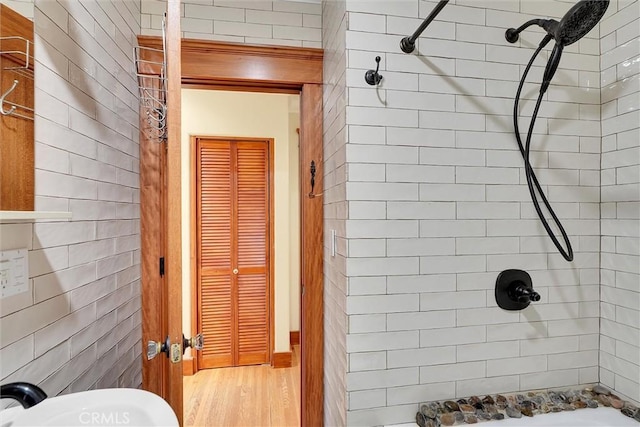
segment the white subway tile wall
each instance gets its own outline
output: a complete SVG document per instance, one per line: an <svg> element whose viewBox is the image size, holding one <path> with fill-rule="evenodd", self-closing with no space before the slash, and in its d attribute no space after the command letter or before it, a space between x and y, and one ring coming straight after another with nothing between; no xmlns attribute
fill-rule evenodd
<svg viewBox="0 0 640 427"><path fill-rule="evenodd" d="M326 227L337 230L338 240L346 240L347 253L326 258L326 324L348 325L327 330L326 345L333 350L346 332L348 406L346 417L347 425L380 425L412 421L420 401L577 384L598 381L600 230L600 69L599 28L566 49L559 70L543 103L532 141L532 160L544 189L568 231L575 251L575 262L566 263L549 242L531 204L512 125L513 100L521 74L544 33L532 27L513 46L504 40L504 31L537 16L560 18L571 5L565 1L533 0L484 2L452 0L417 42L416 54L406 55L398 49L401 38L412 33L438 2L434 0L354 1L346 1L346 29L330 21L337 2L324 2L324 46L332 63L325 71ZM543 299L522 312L507 312L496 306L493 290L498 272L510 268L528 269ZM536 60L520 102L520 131L527 129L548 51ZM627 154L607 159L624 186L633 185L638 143L628 136L623 144ZM342 386L342 364L326 361L332 380L325 386L330 425L340 425L343 418L332 399ZM610 336L629 345L630 326L613 320L632 317L633 312L611 310ZM612 207L607 228L626 236L636 212L628 205L623 224ZM614 116L605 128L617 132L637 131L637 110L625 120ZM375 67L374 57L381 56L380 71L385 78L377 88L366 85L364 71ZM633 105L635 91L627 84L621 106ZM614 1L607 16L614 17L619 7L637 7L631 3ZM633 241L609 242L610 246L633 252ZM633 29L625 26L624 43L634 43ZM616 52L616 58L630 64L635 57ZM614 261L631 266L627 253ZM343 75L347 93L335 89ZM610 82L618 91L624 77ZM620 148L620 142L609 141L609 146Z"/></svg>
<svg viewBox="0 0 640 427"><path fill-rule="evenodd" d="M600 383L612 388L618 393L636 401L640 401L640 234L637 227L640 222L640 22L640 3L636 0L612 2L613 11L601 23L601 38L602 128L602 194L601 306L602 322L600 332Z"/></svg>
<svg viewBox="0 0 640 427"><path fill-rule="evenodd" d="M0 225L1 249L29 248L30 288L27 294L2 300L0 347L2 363L0 382L26 381L38 384L50 395L107 387L139 387L141 383L141 334L138 145L138 107L137 84L133 71L132 50L140 30L140 2L133 0L72 2L48 0L35 0L36 116L35 124L36 210L72 211L73 219L68 222L45 222Z"/></svg>
<svg viewBox="0 0 640 427"><path fill-rule="evenodd" d="M258 0L239 1L235 0L181 0L182 15L181 24L183 37L188 38L240 43L278 45L302 47L322 47L322 11L320 1ZM162 17L166 9L166 0L141 0L141 34L146 35L160 35L162 30Z"/></svg>
<svg viewBox="0 0 640 427"><path fill-rule="evenodd" d="M351 396L347 395L347 374L350 365L353 370L378 372L386 369L386 351L377 351L367 337L385 329L386 316L382 314L371 316L354 316L350 325L347 314L347 294L355 295L362 294L370 299L372 287L377 288L379 294L384 294L386 286L384 277L369 280L347 279L347 268L360 268L356 265L347 266L347 261L354 262L358 257L383 256L385 239L378 239L382 244L369 244L373 239L352 239L353 245L348 246L345 238L347 225L347 176L353 176L355 181L361 176L363 181L368 181L380 171L384 174L384 165L363 165L347 171L346 82L346 71L347 61L345 43L347 25L346 0L337 0L322 3L322 46L324 50L323 133L324 149L324 228L325 232L324 265L324 426L345 426L349 397L353 406L361 409L376 408L386 405L386 388L356 391ZM385 218L385 202L353 202L352 213L369 219L374 211L381 218ZM376 129L362 127L358 138L367 142L376 138ZM348 341L347 334L349 330L359 332L357 341ZM336 231L337 238L334 255L332 249L332 230ZM349 353L348 347L360 347L360 352ZM351 185L366 184L366 182L351 182ZM357 310L357 304L352 304L351 310Z"/></svg>

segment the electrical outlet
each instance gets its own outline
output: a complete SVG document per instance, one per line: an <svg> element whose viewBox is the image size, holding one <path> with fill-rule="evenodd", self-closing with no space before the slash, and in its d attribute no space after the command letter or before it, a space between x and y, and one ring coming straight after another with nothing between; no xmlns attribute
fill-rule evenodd
<svg viewBox="0 0 640 427"><path fill-rule="evenodd" d="M16 250L6 250L0 252L0 277L1 299L29 291L28 262L28 253L27 249L20 249Z"/></svg>

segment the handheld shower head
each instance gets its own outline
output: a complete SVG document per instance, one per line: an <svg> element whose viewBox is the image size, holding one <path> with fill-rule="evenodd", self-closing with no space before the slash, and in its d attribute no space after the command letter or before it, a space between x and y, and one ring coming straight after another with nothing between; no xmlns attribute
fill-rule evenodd
<svg viewBox="0 0 640 427"><path fill-rule="evenodd" d="M586 35L602 18L608 7L610 0L580 0L566 12L564 16L559 22L553 19L533 19L527 22L518 28L509 28L505 34L505 38L511 43L515 43L519 38L519 33L530 26L537 25L543 28L556 42L564 47L574 43Z"/></svg>
<svg viewBox="0 0 640 427"><path fill-rule="evenodd" d="M524 161L527 184L534 207L547 233L562 256L570 263L573 259L573 251L568 235L551 206L533 170L530 160L531 141L536 120L544 95L558 67L564 47L574 43L586 35L600 20L607 10L610 0L581 0L571 7L560 21L549 19L533 19L525 23L518 28L509 28L504 35L508 42L515 43L519 37L519 33L530 26L535 25L543 28L547 33L532 56L523 73L516 95L514 104L513 117L516 140ZM546 66L537 101L533 112L526 139L526 144L523 145L518 124L518 108L521 92L527 76L536 57L552 38L556 42ZM540 206L538 195L550 214L565 243L566 251L562 246L546 218Z"/></svg>
<svg viewBox="0 0 640 427"><path fill-rule="evenodd" d="M541 90L542 94L547 90L551 80L556 71L559 64L562 53L564 47L573 44L586 35L598 23L605 13L611 0L580 0L568 10L559 22L553 19L535 19L528 21L517 29L511 28L506 31L505 36L510 43L514 43L518 40L520 32L532 25L537 25L543 28L556 42L545 70Z"/></svg>
<svg viewBox="0 0 640 427"><path fill-rule="evenodd" d="M555 29L553 36L557 43L566 46L573 44L587 34L598 23L605 13L611 0L581 0L568 10Z"/></svg>
<svg viewBox="0 0 640 427"><path fill-rule="evenodd" d="M559 23L552 20L546 29L556 42L546 66L540 91L542 93L546 92L555 73L558 67L564 47L574 43L586 35L600 20L608 8L610 0L580 0L565 14Z"/></svg>

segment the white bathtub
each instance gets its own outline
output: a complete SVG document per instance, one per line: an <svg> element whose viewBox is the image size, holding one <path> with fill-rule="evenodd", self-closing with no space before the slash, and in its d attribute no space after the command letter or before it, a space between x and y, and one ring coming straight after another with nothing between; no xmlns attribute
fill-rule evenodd
<svg viewBox="0 0 640 427"><path fill-rule="evenodd" d="M587 408L574 411L535 415L534 417L510 418L499 421L489 421L476 424L463 424L456 426L475 427L522 427L534 426L557 427L581 427L585 426L598 427L619 427L630 426L639 427L640 423L624 415L618 410L607 407L601 407L594 409ZM412 423L397 425L386 427L414 427L418 424Z"/></svg>
<svg viewBox="0 0 640 427"><path fill-rule="evenodd" d="M633 426L638 427L640 423L622 414L619 410L608 407L601 407L594 409L586 408L573 411L554 413L536 415L533 417L524 417L520 419L511 418L500 421L490 421L477 425L482 427L535 426L562 427L562 426L573 427L591 426L610 427L614 427Z"/></svg>

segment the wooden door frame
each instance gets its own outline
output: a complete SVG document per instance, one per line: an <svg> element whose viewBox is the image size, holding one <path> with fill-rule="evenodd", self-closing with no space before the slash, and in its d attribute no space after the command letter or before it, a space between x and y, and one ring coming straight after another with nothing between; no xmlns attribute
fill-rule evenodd
<svg viewBox="0 0 640 427"><path fill-rule="evenodd" d="M147 67L137 67L140 75L159 76L162 70L157 65L166 61L166 139L165 143L149 140L143 129L147 126L145 112L141 104L140 125L140 201L142 340L144 346L147 342L168 339L170 346L167 356L159 355L142 363L142 387L161 396L170 404L176 414L179 424L183 423L182 348L183 344L182 323L182 283L181 189L181 60L175 60L181 58L180 20L181 12L180 0L167 0L167 19L166 46L160 38L159 52L166 51L166 57L155 57L156 65L147 63ZM164 258L164 270L159 263L160 258ZM151 79L157 84L161 80Z"/></svg>
<svg viewBox="0 0 640 427"><path fill-rule="evenodd" d="M197 158L198 140L204 139L224 142L228 141L237 142L247 141L252 142L263 142L267 144L268 157L267 161L268 175L268 186L269 242L268 267L269 275L268 304L269 330L268 349L269 361L273 363L275 344L275 311L274 307L275 297L275 229L274 225L275 215L274 147L275 143L273 138L239 137L216 136L210 135L190 135L190 209L190 260L191 282L190 286L191 304L191 333L201 332L198 328L199 301L198 296L199 269L200 259L198 255L198 247L197 243L198 229L197 216L198 212L197 195ZM192 354L191 368L193 372L188 374L196 374L200 368L196 357Z"/></svg>
<svg viewBox="0 0 640 427"><path fill-rule="evenodd" d="M199 40L183 39L176 50L180 59L182 84L215 89L289 93L300 93L300 146L301 210L301 283L301 426L317 426L323 424L324 389L323 374L323 308L323 197L311 195L308 166L314 160L317 170L314 193L320 195L323 191L323 164L322 85L323 53L322 49L272 46L256 46ZM179 230L179 204L171 210L172 201L168 218L169 246L175 248L175 240L171 241L171 231ZM138 36L138 45L160 49L163 43L159 37L147 36ZM169 281L170 293L176 292L175 279ZM153 62L158 60L150 50L145 58ZM142 257L149 256L155 262L154 254L144 254L144 247ZM148 309L143 299L143 318ZM169 152L169 162L176 162L175 158ZM149 69L147 73L158 74L159 70ZM141 159L141 170L147 167ZM148 208L141 203L141 212ZM143 337L146 328L143 321Z"/></svg>
<svg viewBox="0 0 640 427"><path fill-rule="evenodd" d="M175 352L180 353L177 362L173 361L166 363L164 373L167 377L168 388L165 397L175 411L176 407L183 408L182 365L181 356L183 343L182 312L182 240L181 223L182 219L181 190L181 84L179 76L182 76L181 46L180 32L181 8L181 0L167 0L166 35L167 109L166 118L167 152L166 195L167 199L166 226L165 231L166 243L165 263L166 267L166 299L164 303L165 311L162 316L167 325L167 331L171 344L172 360ZM181 426L183 423L183 411L176 414Z"/></svg>

